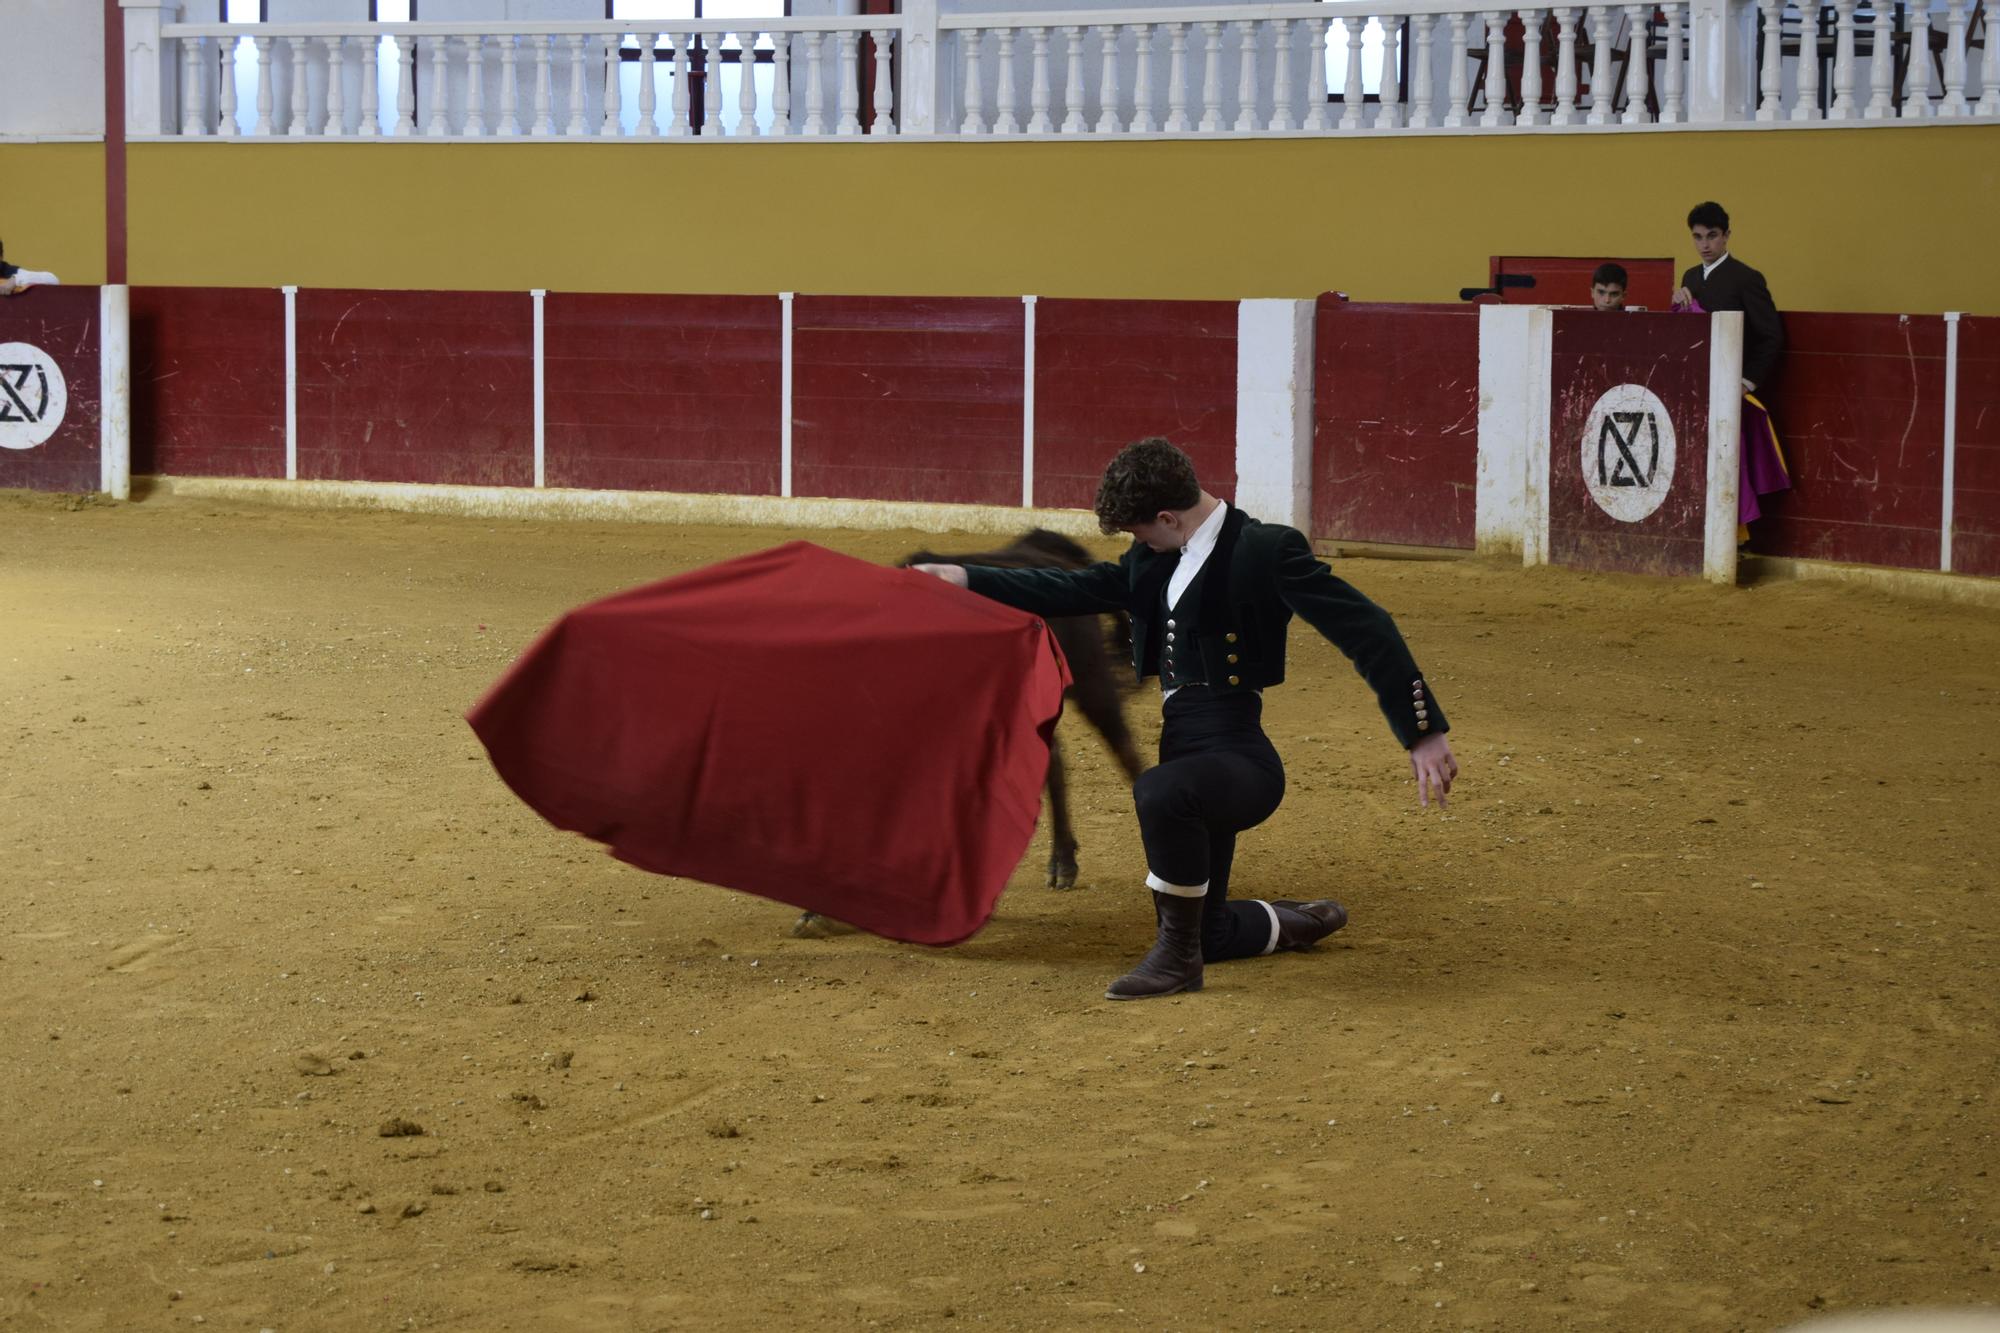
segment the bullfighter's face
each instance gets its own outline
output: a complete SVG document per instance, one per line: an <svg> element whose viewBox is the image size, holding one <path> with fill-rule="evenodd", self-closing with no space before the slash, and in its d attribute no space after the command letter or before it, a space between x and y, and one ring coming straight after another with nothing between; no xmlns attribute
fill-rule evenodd
<svg viewBox="0 0 2000 1333"><path fill-rule="evenodd" d="M1164 552L1178 550L1185 546L1192 532L1183 515L1172 511L1161 511L1149 522L1121 525L1123 530L1155 552Z"/></svg>

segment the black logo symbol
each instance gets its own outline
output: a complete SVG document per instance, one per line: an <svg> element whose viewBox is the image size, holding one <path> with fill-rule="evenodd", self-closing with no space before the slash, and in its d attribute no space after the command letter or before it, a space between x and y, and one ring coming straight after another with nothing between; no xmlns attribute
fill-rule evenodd
<svg viewBox="0 0 2000 1333"><path fill-rule="evenodd" d="M49 405L49 390L46 369L39 364L0 364L0 423L36 424L40 422ZM36 382L36 387L30 390L29 383L31 376ZM29 398L36 398L36 406L30 406Z"/></svg>
<svg viewBox="0 0 2000 1333"><path fill-rule="evenodd" d="M1652 485L1660 460L1660 440L1658 423L1652 411L1622 411L1605 414L1598 444L1599 486L1648 488ZM1642 447L1640 438L1642 425L1650 437L1650 451L1646 463L1642 466L1637 455ZM1615 447L1617 459L1611 460L1611 447Z"/></svg>

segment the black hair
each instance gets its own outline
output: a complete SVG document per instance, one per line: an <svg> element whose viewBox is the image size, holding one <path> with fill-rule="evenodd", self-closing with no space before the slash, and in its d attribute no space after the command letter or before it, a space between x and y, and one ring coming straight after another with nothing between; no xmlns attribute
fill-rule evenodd
<svg viewBox="0 0 2000 1333"><path fill-rule="evenodd" d="M1105 469L1097 493L1094 506L1101 530L1109 535L1126 526L1152 522L1160 512L1189 510L1201 500L1201 489L1190 458L1162 437L1150 437L1125 446Z"/></svg>
<svg viewBox="0 0 2000 1333"><path fill-rule="evenodd" d="M1593 273L1591 281L1593 285L1614 285L1622 289L1629 286L1627 271L1619 264L1607 262L1599 265Z"/></svg>
<svg viewBox="0 0 2000 1333"><path fill-rule="evenodd" d="M1697 227L1709 227L1725 232L1730 231L1730 222L1728 212L1718 203L1709 200L1698 205L1689 212L1687 221L1690 229Z"/></svg>

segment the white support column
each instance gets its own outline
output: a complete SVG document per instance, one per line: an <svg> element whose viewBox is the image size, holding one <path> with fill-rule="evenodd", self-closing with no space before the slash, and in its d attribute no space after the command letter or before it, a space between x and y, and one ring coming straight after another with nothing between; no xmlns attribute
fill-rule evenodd
<svg viewBox="0 0 2000 1333"><path fill-rule="evenodd" d="M781 327L781 431L780 496L790 498L793 494L793 397L794 365L794 293L784 291L778 295L782 306ZM926 105L926 113L934 112L935 106ZM906 112L911 104L906 102Z"/></svg>
<svg viewBox="0 0 2000 1333"><path fill-rule="evenodd" d="M1946 339L1940 563L1940 571L1950 573L1953 569L1953 535L1955 522L1956 432L1960 312L1946 312L1943 317L1946 322Z"/></svg>
<svg viewBox="0 0 2000 1333"><path fill-rule="evenodd" d="M1035 440L1036 328L1037 296L1022 297L1024 308L1024 382L1023 407L1022 498L1022 507L1033 508L1035 503Z"/></svg>
<svg viewBox="0 0 2000 1333"><path fill-rule="evenodd" d="M1313 424L1315 300L1258 299L1239 302L1238 338L1236 456L1238 506L1260 518L1305 530L1310 526Z"/></svg>
<svg viewBox="0 0 2000 1333"><path fill-rule="evenodd" d="M129 342L129 288L123 284L100 287L100 490L118 500L129 500L131 464L131 400Z"/></svg>
<svg viewBox="0 0 2000 1333"><path fill-rule="evenodd" d="M1719 124L1750 120L1756 83L1756 28L1758 8L1747 0L1693 0L1689 7L1689 78L1687 120L1694 124Z"/></svg>
<svg viewBox="0 0 2000 1333"><path fill-rule="evenodd" d="M1710 582L1733 584L1736 578L1738 548L1743 348L1743 315L1739 312L1711 313L1708 465L1703 558L1704 577Z"/></svg>
<svg viewBox="0 0 2000 1333"><path fill-rule="evenodd" d="M283 286L282 290L284 307L284 376L285 408L285 480L298 480L297 369L297 286Z"/></svg>
<svg viewBox="0 0 2000 1333"><path fill-rule="evenodd" d="M124 29L126 134L134 136L164 134L173 121L178 72L171 48L161 35L163 23L175 17L179 0L120 0Z"/></svg>
<svg viewBox="0 0 2000 1333"><path fill-rule="evenodd" d="M530 292L532 307L533 460L533 486L538 489L546 486L545 448L546 414L545 289L534 289Z"/></svg>
<svg viewBox="0 0 2000 1333"><path fill-rule="evenodd" d="M898 121L900 133L904 135L928 135L936 133L939 121L937 63L939 40L937 0L903 0L902 76L900 89L901 105ZM952 123L953 117L946 116L945 123Z"/></svg>

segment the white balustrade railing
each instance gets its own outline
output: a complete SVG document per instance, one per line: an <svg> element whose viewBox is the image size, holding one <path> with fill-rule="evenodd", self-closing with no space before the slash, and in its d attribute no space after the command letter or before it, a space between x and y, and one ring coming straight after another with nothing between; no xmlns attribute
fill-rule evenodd
<svg viewBox="0 0 2000 1333"><path fill-rule="evenodd" d="M128 11L128 132L139 137L703 139L1313 134L1714 124L2000 119L2000 48L1987 17L1990 0L1830 0L1817 6L1797 0L1656 0L1504 10L1460 0L1360 0L938 15L933 0L913 0L906 14L849 17L534 23L164 24L145 32L145 10Z"/></svg>

